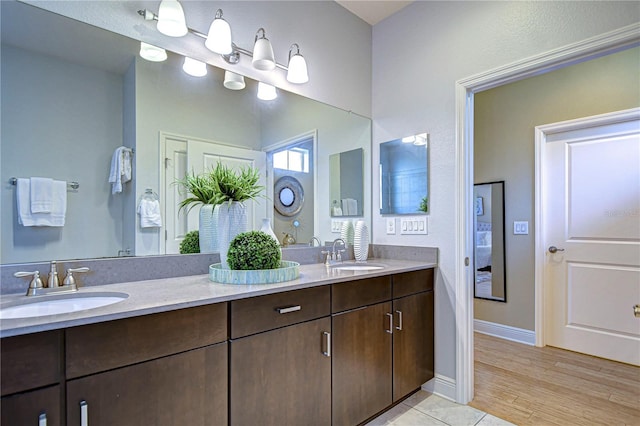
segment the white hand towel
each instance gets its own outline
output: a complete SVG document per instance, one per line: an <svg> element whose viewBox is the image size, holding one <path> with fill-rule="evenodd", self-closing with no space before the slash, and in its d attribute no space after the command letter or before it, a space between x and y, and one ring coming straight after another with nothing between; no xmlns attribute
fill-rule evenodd
<svg viewBox="0 0 640 426"><path fill-rule="evenodd" d="M158 200L141 199L138 208L138 213L140 216L140 228L158 227L162 227L162 222L160 210L160 205Z"/></svg>
<svg viewBox="0 0 640 426"><path fill-rule="evenodd" d="M31 213L50 213L52 208L53 192L53 179L37 177L32 177L30 180L30 209Z"/></svg>
<svg viewBox="0 0 640 426"><path fill-rule="evenodd" d="M30 205L30 179L25 179L19 178L17 181L16 195L17 203L18 223L24 226L43 226L60 227L64 226L66 217L67 191L67 183L64 181L53 181L52 186L52 202L51 211L47 213L32 213Z"/></svg>
<svg viewBox="0 0 640 426"><path fill-rule="evenodd" d="M131 180L131 149L123 146L120 146L114 151L111 162L109 181L112 185L112 194L114 194L122 192L122 184L130 180Z"/></svg>

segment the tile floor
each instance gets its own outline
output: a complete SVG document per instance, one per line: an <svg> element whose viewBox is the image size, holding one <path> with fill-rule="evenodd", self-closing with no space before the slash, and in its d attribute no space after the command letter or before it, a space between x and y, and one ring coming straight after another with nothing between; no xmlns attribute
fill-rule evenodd
<svg viewBox="0 0 640 426"><path fill-rule="evenodd" d="M383 414L366 424L366 426L479 426L507 426L513 424L471 407L455 403L433 394L421 390Z"/></svg>

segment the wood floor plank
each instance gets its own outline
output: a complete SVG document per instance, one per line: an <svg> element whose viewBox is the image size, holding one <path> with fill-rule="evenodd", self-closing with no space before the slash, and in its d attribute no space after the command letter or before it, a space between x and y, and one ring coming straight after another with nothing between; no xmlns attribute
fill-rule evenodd
<svg viewBox="0 0 640 426"><path fill-rule="evenodd" d="M621 425L640 426L640 368L552 347L539 348L475 333L475 398L469 405L519 425Z"/></svg>

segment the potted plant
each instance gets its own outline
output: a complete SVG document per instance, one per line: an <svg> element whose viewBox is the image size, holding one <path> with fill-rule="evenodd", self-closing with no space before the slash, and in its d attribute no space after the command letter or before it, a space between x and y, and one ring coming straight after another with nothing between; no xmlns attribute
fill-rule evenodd
<svg viewBox="0 0 640 426"><path fill-rule="evenodd" d="M260 175L258 169L250 166L243 167L238 170L234 170L219 161L215 168L210 171L209 176L212 182L214 195L213 203L219 205L218 212L218 246L222 267L228 269L227 254L230 243L235 236L248 230L245 202L263 196L263 186L259 185Z"/></svg>
<svg viewBox="0 0 640 426"><path fill-rule="evenodd" d="M186 209L187 213L196 206L201 205L199 215L199 244L201 253L212 253L218 250L218 239L216 230L217 226L217 212L216 205L217 193L215 183L210 173L197 175L193 171L182 179L175 183L188 194L188 197L179 203L179 211Z"/></svg>
<svg viewBox="0 0 640 426"><path fill-rule="evenodd" d="M271 236L261 231L249 231L237 235L231 242L229 247L227 259L230 269L237 270L259 270L274 269L280 267L281 261L281 253L279 245Z"/></svg>

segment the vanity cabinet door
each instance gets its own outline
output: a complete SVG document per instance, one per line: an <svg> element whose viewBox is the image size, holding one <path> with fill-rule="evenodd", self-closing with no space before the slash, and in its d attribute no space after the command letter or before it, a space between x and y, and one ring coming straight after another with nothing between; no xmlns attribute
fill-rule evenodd
<svg viewBox="0 0 640 426"><path fill-rule="evenodd" d="M392 402L392 334L390 334L392 305L391 301L332 315L332 379L333 383L332 406L333 425L357 425L389 406Z"/></svg>
<svg viewBox="0 0 640 426"><path fill-rule="evenodd" d="M434 377L434 293L429 291L393 300L394 325L393 344L393 401L395 402L409 394Z"/></svg>
<svg viewBox="0 0 640 426"><path fill-rule="evenodd" d="M82 425L100 426L179 425L226 425L228 396L227 388L228 368L227 342L210 346L81 378L67 381L67 424L71 426ZM126 346L121 349L126 352Z"/></svg>
<svg viewBox="0 0 640 426"><path fill-rule="evenodd" d="M331 425L331 372L330 343L331 319L326 317L230 341L230 425L245 426L262 425Z"/></svg>
<svg viewBox="0 0 640 426"><path fill-rule="evenodd" d="M18 394L1 398L0 404L1 420L0 424L3 426L36 425L57 426L63 424L61 418L61 386L57 385L42 389Z"/></svg>

